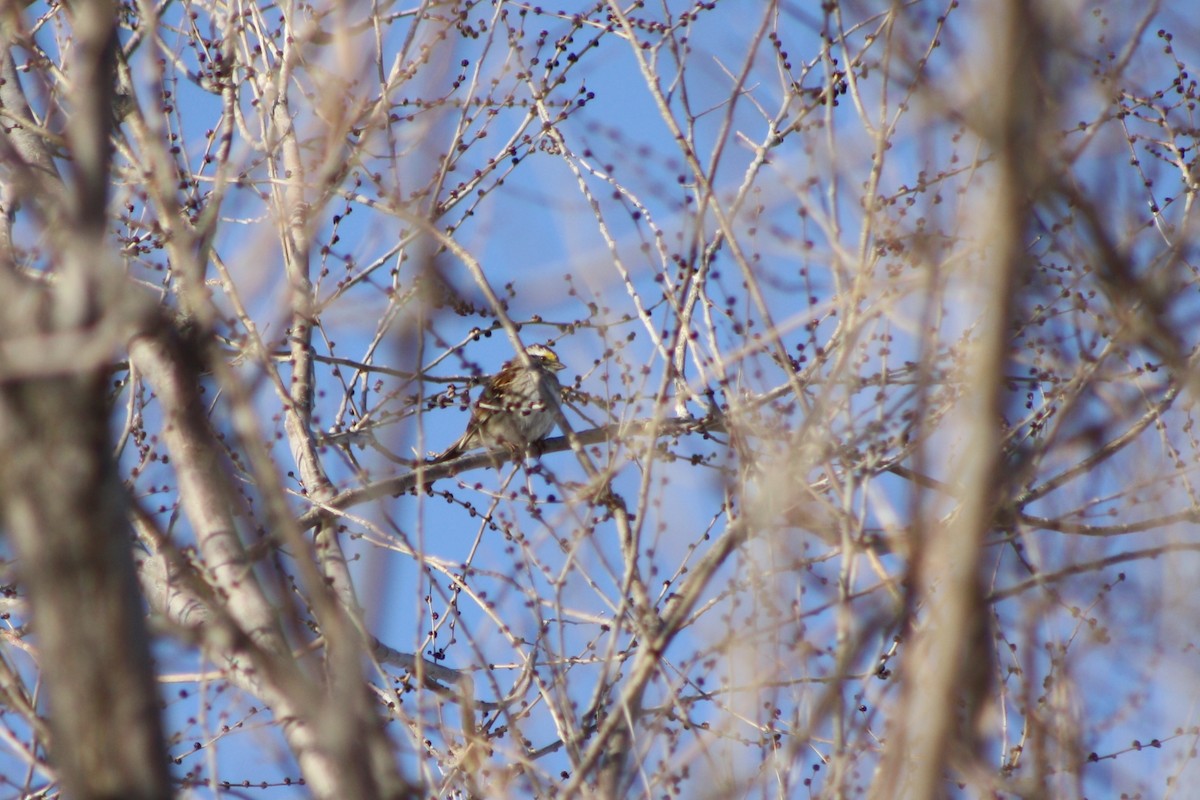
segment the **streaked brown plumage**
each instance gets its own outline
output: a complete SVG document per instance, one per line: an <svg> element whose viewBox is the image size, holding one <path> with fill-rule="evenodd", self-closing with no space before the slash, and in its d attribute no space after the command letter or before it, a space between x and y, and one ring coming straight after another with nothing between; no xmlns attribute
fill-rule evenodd
<svg viewBox="0 0 1200 800"><path fill-rule="evenodd" d="M532 370L525 367L518 358L505 363L499 372L488 381L473 408L466 431L454 444L431 459L429 463L438 463L452 459L473 448L503 446L518 452L548 435L556 425L552 404L561 394L562 388L555 373L565 368L556 354L549 346L534 343L525 350L534 366Z"/></svg>

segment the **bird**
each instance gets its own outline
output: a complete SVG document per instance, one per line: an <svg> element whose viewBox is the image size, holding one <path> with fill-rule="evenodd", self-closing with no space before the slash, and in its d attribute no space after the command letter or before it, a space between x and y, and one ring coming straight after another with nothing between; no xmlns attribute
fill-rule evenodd
<svg viewBox="0 0 1200 800"><path fill-rule="evenodd" d="M504 446L516 454L548 435L555 428L556 418L553 404L561 395L562 387L555 373L565 368L555 351L547 345L533 344L525 349L533 368L525 366L520 359L510 360L488 381L473 408L466 430L461 437L445 450L429 459L429 463L440 463L454 458L476 447Z"/></svg>

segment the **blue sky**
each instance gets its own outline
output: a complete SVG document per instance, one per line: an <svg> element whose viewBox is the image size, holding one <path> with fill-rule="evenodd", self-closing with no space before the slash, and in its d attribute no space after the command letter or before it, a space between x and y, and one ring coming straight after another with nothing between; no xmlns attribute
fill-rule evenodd
<svg viewBox="0 0 1200 800"><path fill-rule="evenodd" d="M526 323L521 335L526 342L554 339L570 379L580 376L582 390L598 397L622 396L613 413L618 419L645 416L663 367L640 320L623 321L633 310L627 286L613 264L619 255L633 290L645 300L655 330L669 328L674 320L660 299L659 279L674 280L673 269L663 267L647 219L633 220L633 197L663 233L663 250L686 256L689 239L697 230L711 238L712 216L698 224L694 210L696 190L623 40L611 35L595 50L586 52L551 98L560 101L586 99L586 105L557 126L580 165L611 176L628 194L616 198L613 185L584 169L583 182L597 203L604 230L566 159L547 146L536 122L526 128L534 143L518 146L519 164L504 169L503 184L494 188L496 172L485 179L486 196L457 205L438 224L456 226L455 239L482 263L492 287L509 300L509 315ZM578 509L560 502L542 504L542 520L532 516L523 496L496 502L496 520L524 533L525 541L513 543L469 512L487 508L506 471L477 470L436 484L432 496L400 498L351 510L378 528L350 527L365 538L347 540L370 630L398 650L430 650L427 632L437 626L436 648L444 649L447 664L458 667L499 664L492 687L481 670L475 676L483 698L507 689L516 676L517 656L568 655L581 658L630 645L628 633L611 634L601 628L621 599L620 555L612 523L601 521L590 536L577 535L590 524L577 516ZM442 360L430 374L451 378L491 372L513 352L502 332L467 343L472 327L491 325L490 317L458 317L446 308L426 319L415 311L419 303L400 303L389 328L377 325L392 297L402 298L420 282L421 271L431 264L463 297L483 308L481 295L463 266L447 254L433 256L431 247L414 245L405 250L406 262L396 265L395 243L412 228L389 212L374 209L367 199L383 205L405 197L433 173L457 116L452 106L420 111L411 104L396 106L397 120L365 137L369 158L354 163L340 183L338 195L314 212L314 272L327 265L331 274L319 280L319 299L331 298L337 280L381 259L387 264L323 310L318 354L378 363L399 370L429 364L444 353L436 343L467 344L462 353ZM1058 675L1048 652L1037 648L1048 643L1072 643L1061 666L1088 694L1063 701L1084 708L1084 719L1107 735L1084 737L1085 745L1104 755L1122 749L1133 739L1166 738L1175 727L1193 725L1195 688L1187 669L1195 666L1195 652L1171 644L1177 635L1168 622L1145 613L1193 606L1196 600L1180 590L1196 567L1194 554L1122 566L1135 579L1106 590L1116 570L1104 569L1063 586L1060 603L1048 598L1037 625L1027 621L1028 605L1005 601L996 609L1017 647L1021 665L1032 674ZM874 147L848 94L827 116L820 109L807 119L809 126L774 149L736 222L775 321L788 327L783 337L790 351L801 346L807 356L832 333L840 318L831 316L836 265L843 257L844 279L851 279L863 232L861 197ZM720 642L746 636L745 651L765 659L794 657L797 676L822 677L835 668L829 655L843 622L826 604L835 601L845 562L833 556L824 561L824 544L793 528L790 534L754 544L725 567L710 588L711 610L668 651L664 681L674 681L676 667L693 681L669 684L681 694L698 694L696 676L735 683L752 677L754 661L722 649ZM988 168L965 169L979 154L973 139L956 131L925 98L908 98L915 110L903 115L887 154L879 194L886 195L935 179L942 202L932 203L929 192L915 193L913 211L882 215L891 225L870 230L873 245L891 237L910 241L927 231L943 231L960 239L943 242L931 235L928 253L960 268L970 283L973 223L988 212ZM689 437L671 446L678 455L712 457L703 469L659 464L644 487L636 464L620 463L613 488L634 503L644 525L641 563L652 595L669 593L663 582L678 583L680 565L693 565L728 522L722 511L727 474L721 469L736 466L724 444ZM234 191L226 202L214 247L232 272L264 337L280 340L289 310L276 224L257 192L267 191L260 154L236 131L232 157L257 185ZM667 51L660 52L659 70L677 113L685 86L689 105L697 113L695 136L700 162L707 164L724 121L732 74L740 70L751 35L761 19L759 3L731 0L702 15L690 31L684 84L673 83L674 67ZM774 54L769 40L763 42L731 121L715 183L719 195L726 199L736 192L755 153L749 145L763 141L766 124L754 101L773 114L783 100L778 64L786 59L797 77L807 61L815 67L804 79L803 88L818 87L825 66L818 57L819 40L802 4L784 5L773 28L788 58ZM221 712L246 725L240 732L206 746L189 760L216 758L223 765L221 773L254 782L298 775L262 712L248 713L253 702L216 682L187 688L188 697L179 697L176 684L167 685L169 727L203 743ZM403 396L420 390L427 399L445 384L408 385L393 377L379 376L379 385L363 381L348 395L356 403L401 415L399 420L375 429L379 440L396 453L409 455L418 442L418 419L425 451L441 449L461 433L468 415L459 409L437 409L412 416ZM450 39L413 83L400 87L393 99L464 96L450 87L461 70L469 86L480 63L481 86L495 76L499 96L510 90L522 101L528 90L512 76L519 68L499 38L486 58L480 58L477 40ZM864 326L865 336L892 337L869 343L858 374L869 374L884 365L895 367L916 354L921 337L914 331L925 309L919 273L893 282L882 279L873 289L888 313ZM1144 215L1147 201L1135 172L1109 168L1128 159L1119 130L1110 123L1072 174L1089 193L1104 199L1114 220L1129 212ZM1167 460L1150 432L1138 451L1097 472L1094 480L1067 487L1028 509L1034 513L1068 510L1096 495L1127 489L1148 465L1159 470ZM718 252L710 282L717 343L726 352L738 352L752 332L735 323L757 319L728 249ZM931 61L930 74L948 79L954 90L969 95L977 71L972 54L986 51L987 31L972 24L980 4L965 3ZM1084 768L1084 794L1134 787L1148 775L1164 775L1191 743L1185 736L1160 749L1131 753ZM753 774L763 750L745 741L758 734L750 724L704 746L688 738L683 749L696 758L697 783ZM178 113L167 118L178 129L187 164L199 170L221 107L217 97L183 81L173 85ZM1092 419L1138 416L1142 393L1153 394L1154 380L1141 378L1093 395L1077 412L1078 444L1061 450L1064 464L1092 441L1085 435ZM471 146L448 178L449 187L497 157L503 164L502 144L525 124L526 107L506 108L487 121L488 136ZM911 408L911 397L894 388L881 403L870 390L858 393L845 405L850 411L821 424L833 432L863 431L872 418L884 417L893 430L900 412ZM344 97L334 92L335 80L312 95L314 106L304 102L311 85L300 81L292 96L305 131L314 133L308 158L320 153L321 103L362 100L355 92L372 93L372 70L363 69L360 84L343 86ZM1069 607L1101 602L1099 614L1111 617L1115 639L1154 652L1153 659L1123 658L1111 647L1083 648ZM470 585L498 609L495 613L466 598L458 598L456 617L446 575L417 569L411 556L396 551L407 543L454 569L469 557L476 571ZM1135 546L1126 541L1088 541L1039 532L1037 545L1050 566L1091 559ZM781 371L768 357L757 351L738 358L736 380L721 397L728 402L767 390L781 383ZM909 483L885 476L856 501L870 527L909 508ZM563 486L585 479L567 452L546 457L541 464L551 477L516 475L509 489L563 496ZM1044 301L1058 312L1058 323L1047 326L1048 351L1065 353L1067 362L1089 348L1075 344L1088 336L1066 302L1047 291ZM881 592L854 605L851 629L864 631L869 642L860 653L861 670L887 647L888 626L871 627L888 607ZM1137 8L1116 5L1108 22L1087 15L1080 20L1081 42L1097 52L1102 34L1118 52ZM552 55L552 44L534 45L543 29L550 44L571 27L553 14L530 14L524 24L522 60L538 56L541 70ZM327 392L319 401L321 425L350 424L349 400L325 364L317 372ZM350 75L372 44L363 36L361 53L314 45L308 52L312 69ZM728 704L750 720L761 721L760 696L734 692L708 704L697 703L695 721L715 721ZM942 480L952 480L954 459L962 455L956 430L946 427L932 438L930 470ZM800 682L770 696L797 729L819 693ZM1159 41L1148 41L1134 64L1147 83L1169 83L1173 60L1159 56ZM897 44L919 45L946 4L919 4L911 9L913 27L896 32ZM1103 115L1107 97L1087 86L1069 94L1071 107L1060 116L1091 120ZM206 667L193 651L164 643L158 649L165 672L194 672ZM969 306L949 304L941 324L942 344L950 344L973 325ZM586 705L599 665L573 666L566 690L579 705ZM847 698L861 691L885 708L897 698L894 688L867 676L845 686ZM523 728L535 748L548 744L558 735L530 693L535 708ZM257 398L266 435L283 429L277 418L279 404L268 384L260 383ZM406 712L433 725L453 712L422 696ZM143 104L152 101L154 85L144 49L133 70ZM998 589L1024 578L1011 556L996 549ZM385 30L383 67L386 71L407 30L402 19ZM1161 237L1120 231L1135 251L1151 258L1162 246ZM172 481L170 470L151 466L135 489L141 496ZM332 453L327 461L339 486L355 486L361 479L342 458ZM160 282L164 256L156 251L133 268L137 275ZM367 450L354 453L375 478L395 469L384 459ZM875 110L880 102L880 82L863 77L858 87L866 109ZM799 618L771 629L769 601L801 611ZM879 579L861 558L854 566L853 583L862 589ZM1170 170L1148 158L1146 170L1162 176L1152 195L1168 192ZM782 436L799 423L797 414L768 414ZM470 22L495 24L492 7L477 3L469 13ZM164 42L195 68L195 56L182 37ZM568 765L561 752L539 762L547 776ZM244 796L304 796L296 789L246 790ZM899 77L889 91L889 119L904 96ZM1190 322L1195 306L1182 301L1173 307L1174 318ZM1168 2L1163 23L1189 31ZM1188 409L1169 416L1173 432L1184 431ZM842 225L834 238L820 226L821 214ZM857 43L878 25L878 16L850 36ZM39 43L54 53L52 27L39 32ZM541 621L552 617L547 643L537 645ZM596 33L587 27L575 35L574 50ZM759 581L770 590L738 592L749 581ZM275 453L281 465L289 464L289 451L282 443ZM505 626L525 641L519 647L500 630ZM1021 393L1014 393L1013 415L1023 414ZM1088 251L1082 245L1077 253L1062 253L1064 265ZM889 555L881 563L895 572L902 562ZM657 741L646 761L666 756ZM551 598L553 613L536 605L536 598ZM132 187L114 187L114 197L128 198ZM167 7L167 19L178 24L179 7ZM760 666L773 675L781 665L764 660ZM802 776L792 775L783 785L799 788ZM540 677L550 683L557 673L547 666ZM255 110L244 100L241 107L253 123ZM1187 489L1165 492L1168 505ZM651 704L668 695L658 683ZM795 767L816 762L815 756L795 759ZM229 302L215 290L216 303L227 311ZM1127 357L1132 366L1147 357L1136 352ZM209 19L201 13L196 23L204 33ZM573 425L586 427L581 418L567 410ZM882 721L875 717L871 734L881 734ZM1181 778L1193 776L1196 768L1189 761ZM171 748L174 753L190 749L190 740ZM767 463L767 469L784 470L787 462ZM966 171L952 177L941 173L961 167ZM828 725L820 725L817 738L829 735ZM864 14L867 3L845 11ZM255 369L245 368L242 375L253 381ZM156 411L150 403L147 414L152 425ZM1152 23L1146 35L1152 39L1158 25ZM448 620L468 632L457 635ZM885 67L876 63L871 74L877 76ZM1148 793L1163 790L1151 782ZM415 758L405 762L416 773ZM593 405L587 413L603 416ZM698 383L694 366L688 376ZM1029 358L1024 350L1014 361ZM1181 123L1191 115L1181 110Z"/></svg>

